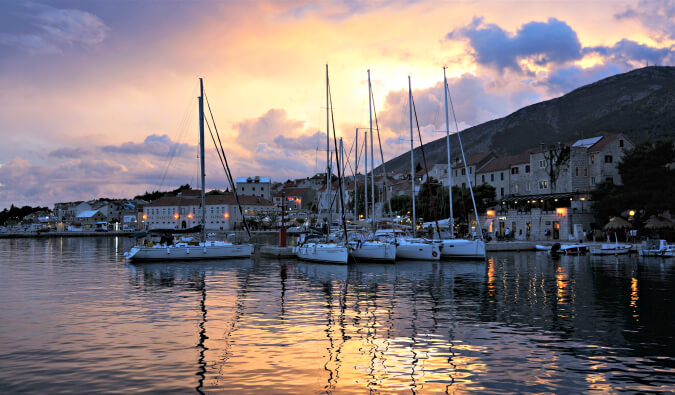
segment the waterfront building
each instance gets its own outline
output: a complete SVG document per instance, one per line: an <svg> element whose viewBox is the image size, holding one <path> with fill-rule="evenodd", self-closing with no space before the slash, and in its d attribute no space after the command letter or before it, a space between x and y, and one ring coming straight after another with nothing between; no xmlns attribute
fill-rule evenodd
<svg viewBox="0 0 675 395"><path fill-rule="evenodd" d="M271 177L264 177L256 176L254 177L238 177L236 180L236 185L237 193L242 196L254 196L261 197L267 200L272 200L271 189Z"/></svg>
<svg viewBox="0 0 675 395"><path fill-rule="evenodd" d="M472 155L466 158L467 165L465 169L464 163L461 157L457 157L452 163L452 180L453 186L461 187L463 185L467 188L466 181L467 183L466 168L468 168L470 178L472 185L476 185L476 173L493 160L497 158L497 155L491 151L489 152L485 152Z"/></svg>
<svg viewBox="0 0 675 395"><path fill-rule="evenodd" d="M84 230L92 230L96 229L107 230L108 224L107 217L102 213L98 210L89 210L80 212L75 218L75 221L79 223Z"/></svg>
<svg viewBox="0 0 675 395"><path fill-rule="evenodd" d="M589 197L598 182L607 181L617 184L621 183L617 165L621 160L625 150L633 149L634 144L624 136L619 134L584 139L568 144L543 145L513 156L496 158L477 172L478 183L485 183L495 187L497 204L481 216L481 226L493 236L504 237L507 228L514 238L526 239L528 234L532 240L582 240L584 231L589 235L591 229L601 225L594 223Z"/></svg>
<svg viewBox="0 0 675 395"><path fill-rule="evenodd" d="M280 192L274 194L273 201L278 210L282 209L282 202L286 211L298 211L302 209L310 209L314 199L315 193L311 188L285 188L282 188ZM285 202L283 201L285 196Z"/></svg>
<svg viewBox="0 0 675 395"><path fill-rule="evenodd" d="M201 199L194 194L195 190L191 190L187 195L184 191L178 196L165 196L143 206L141 219L145 229L188 229L199 225L201 218ZM227 230L240 229L243 224L243 219L239 210L234 194L230 192L222 195L209 195L205 196L206 204L205 230ZM257 216L273 214L276 210L273 202L262 197L242 195L239 199L246 219L252 219Z"/></svg>

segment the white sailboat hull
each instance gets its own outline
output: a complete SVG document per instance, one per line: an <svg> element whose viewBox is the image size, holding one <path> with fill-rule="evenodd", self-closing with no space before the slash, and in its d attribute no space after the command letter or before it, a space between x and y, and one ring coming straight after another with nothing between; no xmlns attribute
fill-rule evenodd
<svg viewBox="0 0 675 395"><path fill-rule="evenodd" d="M396 247L396 259L409 260L428 260L435 261L440 260L441 255L438 245L428 243L402 239L398 239L398 244Z"/></svg>
<svg viewBox="0 0 675 395"><path fill-rule="evenodd" d="M182 243L171 246L163 246L159 245L151 246L136 246L131 248L125 255L126 259L132 261L162 261L185 260L219 259L240 258L250 257L253 254L254 246L250 244L236 244L216 242L197 245L189 245Z"/></svg>
<svg viewBox="0 0 675 395"><path fill-rule="evenodd" d="M347 264L348 258L348 247L333 243L308 243L303 245L295 247L295 253L298 259L316 262L342 264Z"/></svg>
<svg viewBox="0 0 675 395"><path fill-rule="evenodd" d="M478 258L482 259L486 257L485 242L481 240L450 239L449 239L447 240L441 240L439 244L440 246L441 258Z"/></svg>
<svg viewBox="0 0 675 395"><path fill-rule="evenodd" d="M388 243L374 242L366 241L361 243L355 242L349 242L350 247L349 254L356 262L368 261L387 262L393 263L396 259L397 249L395 245Z"/></svg>

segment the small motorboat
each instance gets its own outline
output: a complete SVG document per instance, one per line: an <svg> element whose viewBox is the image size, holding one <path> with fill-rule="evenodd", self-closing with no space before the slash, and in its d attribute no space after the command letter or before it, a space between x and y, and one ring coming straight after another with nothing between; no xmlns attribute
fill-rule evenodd
<svg viewBox="0 0 675 395"><path fill-rule="evenodd" d="M591 247L590 250L591 255L615 255L626 254L630 252L632 245L630 244L603 244L599 247Z"/></svg>
<svg viewBox="0 0 675 395"><path fill-rule="evenodd" d="M588 250L588 246L584 244L567 244L565 245L561 245L560 248L560 253L563 253L567 255L578 255L585 254Z"/></svg>
<svg viewBox="0 0 675 395"><path fill-rule="evenodd" d="M563 255L561 254L570 255L578 255L585 254L588 250L587 245L583 244L564 244L556 243L551 246L541 245L536 245L536 249L540 251L548 251L552 255Z"/></svg>
<svg viewBox="0 0 675 395"><path fill-rule="evenodd" d="M662 240L648 240L643 242L639 251L639 256L656 256L671 257L675 255L675 250L674 252L673 246L669 246L665 240L661 239Z"/></svg>

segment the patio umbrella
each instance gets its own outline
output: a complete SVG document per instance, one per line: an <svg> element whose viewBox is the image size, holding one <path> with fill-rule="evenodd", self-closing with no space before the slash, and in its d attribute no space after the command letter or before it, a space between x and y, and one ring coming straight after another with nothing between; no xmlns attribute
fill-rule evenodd
<svg viewBox="0 0 675 395"><path fill-rule="evenodd" d="M671 228L675 229L675 223L663 217L656 216L652 216L645 222L645 228L650 229L666 229Z"/></svg>
<svg viewBox="0 0 675 395"><path fill-rule="evenodd" d="M618 230L627 228L631 228L632 226L629 222L624 219L620 217L615 217L611 218L610 222L603 227L604 230Z"/></svg>

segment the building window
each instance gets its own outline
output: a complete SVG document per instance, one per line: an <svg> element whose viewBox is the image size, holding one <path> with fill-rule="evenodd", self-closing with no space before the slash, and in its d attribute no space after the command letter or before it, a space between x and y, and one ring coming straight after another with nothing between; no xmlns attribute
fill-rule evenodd
<svg viewBox="0 0 675 395"><path fill-rule="evenodd" d="M607 177L606 176L605 181L612 183L613 183L613 177Z"/></svg>
<svg viewBox="0 0 675 395"><path fill-rule="evenodd" d="M547 180L543 180L539 182L539 189L542 190L547 189L548 187L548 182Z"/></svg>
<svg viewBox="0 0 675 395"><path fill-rule="evenodd" d="M546 160L539 160L539 167L541 168L545 168L547 167L547 163Z"/></svg>
<svg viewBox="0 0 675 395"><path fill-rule="evenodd" d="M530 173L530 165L525 165L525 173Z"/></svg>
<svg viewBox="0 0 675 395"><path fill-rule="evenodd" d="M500 197L503 197L504 195L504 188L502 188L504 187L500 188Z"/></svg>
<svg viewBox="0 0 675 395"><path fill-rule="evenodd" d="M465 176L465 169L464 168L461 170L463 176L464 174Z"/></svg>
<svg viewBox="0 0 675 395"><path fill-rule="evenodd" d="M613 159L611 155L605 155L605 163L612 163L613 161Z"/></svg>
<svg viewBox="0 0 675 395"><path fill-rule="evenodd" d="M500 175L501 180L503 181L504 179L504 172L501 172Z"/></svg>
<svg viewBox="0 0 675 395"><path fill-rule="evenodd" d="M485 175L480 176L482 177L482 182L485 183Z"/></svg>
<svg viewBox="0 0 675 395"><path fill-rule="evenodd" d="M584 168L584 176L588 176L588 173L587 168Z"/></svg>
<svg viewBox="0 0 675 395"><path fill-rule="evenodd" d="M514 167L512 168L511 169L511 174L517 174L519 173L519 169L518 167Z"/></svg>
<svg viewBox="0 0 675 395"><path fill-rule="evenodd" d="M531 190L530 184L528 181L527 186L527 191L530 192Z"/></svg>
<svg viewBox="0 0 675 395"><path fill-rule="evenodd" d="M578 167L576 168L575 169L575 176L579 177L578 176L579 174L579 170Z"/></svg>
<svg viewBox="0 0 675 395"><path fill-rule="evenodd" d="M471 167L469 169L471 175L472 173L473 168Z"/></svg>
<svg viewBox="0 0 675 395"><path fill-rule="evenodd" d="M462 189L465 189L466 187L466 183L462 183Z"/></svg>
<svg viewBox="0 0 675 395"><path fill-rule="evenodd" d="M590 156L591 164L594 164L594 155L592 155Z"/></svg>
<svg viewBox="0 0 675 395"><path fill-rule="evenodd" d="M623 140L619 140L619 145L620 147L624 147L624 142Z"/></svg>
<svg viewBox="0 0 675 395"><path fill-rule="evenodd" d="M595 177L591 177L590 183L591 185L595 185Z"/></svg>
<svg viewBox="0 0 675 395"><path fill-rule="evenodd" d="M495 181L494 180L494 173L493 173L489 176L491 176L491 182Z"/></svg>

